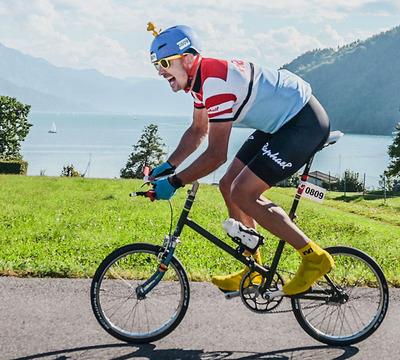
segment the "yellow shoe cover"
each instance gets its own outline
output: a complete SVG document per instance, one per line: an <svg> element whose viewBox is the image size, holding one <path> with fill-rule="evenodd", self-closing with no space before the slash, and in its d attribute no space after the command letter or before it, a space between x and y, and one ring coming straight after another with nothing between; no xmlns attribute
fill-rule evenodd
<svg viewBox="0 0 400 360"><path fill-rule="evenodd" d="M329 253L319 247L311 241L307 246L299 250L300 256L302 257L302 261L295 275L288 284L283 286L283 292L288 295L292 295L304 292L310 288L313 283L330 271L334 264L334 260Z"/></svg>
<svg viewBox="0 0 400 360"><path fill-rule="evenodd" d="M216 276L212 277L211 282L222 290L230 292L237 291L239 290L241 281L244 275L249 271L249 267L242 270L232 274L223 276ZM254 273L254 277L252 275L253 283L260 284L263 276L258 276L257 277L258 273ZM257 253L252 256L256 262L261 265L262 261L260 252Z"/></svg>

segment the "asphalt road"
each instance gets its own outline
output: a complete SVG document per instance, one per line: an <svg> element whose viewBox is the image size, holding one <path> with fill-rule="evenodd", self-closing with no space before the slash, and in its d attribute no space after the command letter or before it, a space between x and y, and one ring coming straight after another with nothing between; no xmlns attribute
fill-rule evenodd
<svg viewBox="0 0 400 360"><path fill-rule="evenodd" d="M363 359L385 360L390 359L400 359L400 289L392 289L388 314L382 326L369 338L363 342L349 347L340 348L327 346L316 341L307 335L297 323L292 313L262 315L253 313L245 308L240 299L226 300L221 292L209 283L191 283L191 297L189 309L185 318L175 331L165 338L150 345L133 346L120 342L109 335L100 327L92 314L89 297L90 279L22 279L0 276L0 360L21 359L97 359L101 360L106 359L200 359L204 360L225 359ZM281 306L289 309L289 300Z"/></svg>

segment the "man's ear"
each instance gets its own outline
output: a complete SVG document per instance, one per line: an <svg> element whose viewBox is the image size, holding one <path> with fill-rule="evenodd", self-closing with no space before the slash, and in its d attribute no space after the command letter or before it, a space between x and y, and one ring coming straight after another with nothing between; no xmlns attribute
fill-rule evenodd
<svg viewBox="0 0 400 360"><path fill-rule="evenodd" d="M193 54L189 53L185 55L186 59L186 61L187 65L191 68L193 64L195 57Z"/></svg>

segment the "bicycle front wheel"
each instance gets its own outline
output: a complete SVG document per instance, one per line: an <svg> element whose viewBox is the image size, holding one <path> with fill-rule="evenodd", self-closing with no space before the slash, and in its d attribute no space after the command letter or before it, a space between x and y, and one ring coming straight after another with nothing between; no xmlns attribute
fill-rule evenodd
<svg viewBox="0 0 400 360"><path fill-rule="evenodd" d="M380 326L387 312L389 300L389 294L388 285L383 272L377 263L368 255L358 249L342 246L337 246L325 249L334 257L335 264L331 272L312 286L312 292L302 297L292 299L292 305L295 316L300 325L306 332L317 340L330 345L347 346L362 341L372 334ZM341 292L342 296L336 296L335 285ZM318 293L319 299L313 299L313 295ZM324 296L327 300L321 300Z"/></svg>
<svg viewBox="0 0 400 360"><path fill-rule="evenodd" d="M100 265L93 278L91 289L91 301L94 314L101 326L109 333L116 338L129 343L148 343L159 339L167 335L175 329L182 320L187 310L189 302L189 282L185 270L177 258L173 257L170 263L169 267L161 281L144 297L138 296L137 289L156 272L160 263L159 254L164 253L164 248L152 244L136 243L119 248L109 255Z"/></svg>

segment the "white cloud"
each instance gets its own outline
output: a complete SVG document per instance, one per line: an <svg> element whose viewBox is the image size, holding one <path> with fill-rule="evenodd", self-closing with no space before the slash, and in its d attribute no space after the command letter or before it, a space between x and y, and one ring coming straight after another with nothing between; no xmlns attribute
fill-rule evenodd
<svg viewBox="0 0 400 360"><path fill-rule="evenodd" d="M110 0L0 0L0 42L34 56L42 57L59 66L70 66L76 68L95 68L107 74L120 77L133 76L154 76L154 70L148 61L148 49L153 36L145 31L147 22L151 20L158 26L164 28L181 23L194 26L202 40L204 53L209 56L224 58L240 57L259 62L266 62L277 67L309 50L320 47L335 47L373 34L383 30L382 24L395 24L394 18L400 14L398 0L377 1L373 0L337 0L331 1L309 0L249 0L245 2L226 0L204 0L200 3L186 2L175 0L164 2L141 0L130 1ZM382 21L376 27L373 20L377 18L392 19L391 23ZM353 25L354 14L358 16L359 26ZM366 20L360 26L363 15Z"/></svg>
<svg viewBox="0 0 400 360"><path fill-rule="evenodd" d="M324 26L323 30L320 31L321 37L322 37L327 40L323 40L323 46L326 47L331 47L342 46L346 44L345 38L335 29L330 25L329 24Z"/></svg>
<svg viewBox="0 0 400 360"><path fill-rule="evenodd" d="M258 46L260 56L264 58L267 62L273 64L275 67L279 67L285 63L293 59L299 55L311 49L320 48L322 45L318 38L300 33L293 25L275 30L271 30L266 33L260 33L253 36L254 41Z"/></svg>

